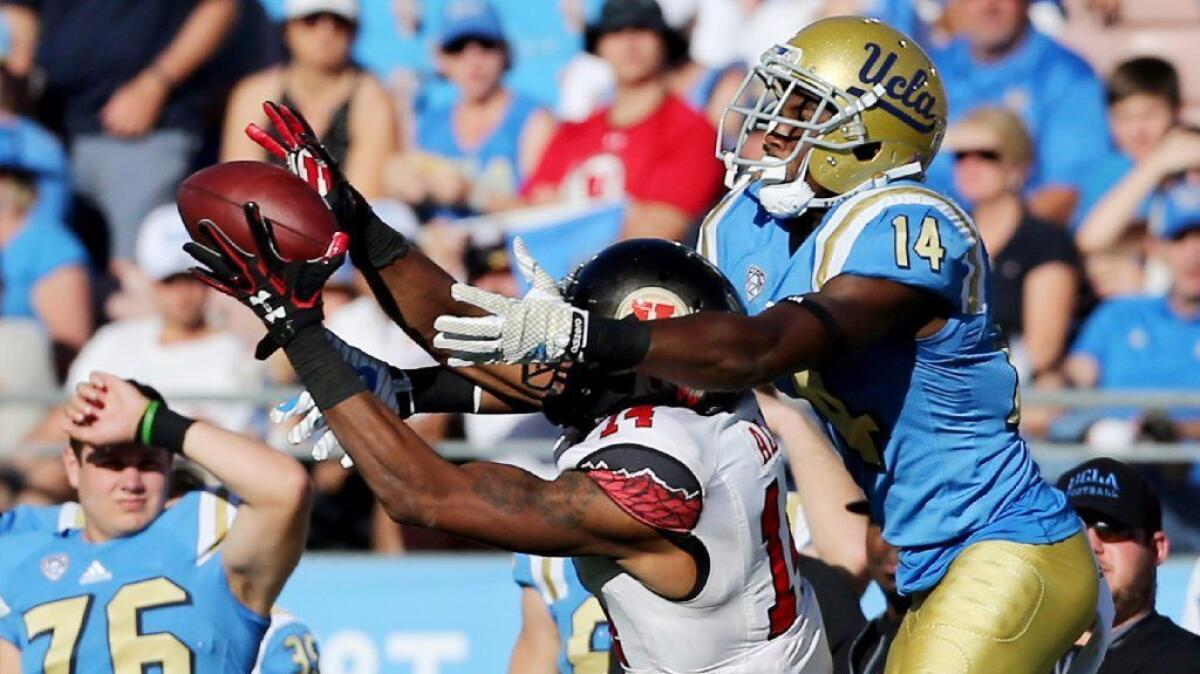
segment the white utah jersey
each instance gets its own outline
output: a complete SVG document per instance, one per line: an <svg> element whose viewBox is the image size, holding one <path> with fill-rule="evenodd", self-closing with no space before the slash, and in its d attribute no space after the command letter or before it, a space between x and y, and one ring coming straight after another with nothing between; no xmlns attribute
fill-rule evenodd
<svg viewBox="0 0 1200 674"><path fill-rule="evenodd" d="M788 528L784 461L752 395L743 395L733 411L706 416L684 407L636 406L602 421L582 442L559 451L558 469L584 471L628 514L667 535L697 558L700 576L692 595L676 601L652 592L608 558L575 558L581 580L602 602L613 629L613 647L626 672L750 674L768 672L822 674L831 671L830 657L813 591L800 576Z"/></svg>

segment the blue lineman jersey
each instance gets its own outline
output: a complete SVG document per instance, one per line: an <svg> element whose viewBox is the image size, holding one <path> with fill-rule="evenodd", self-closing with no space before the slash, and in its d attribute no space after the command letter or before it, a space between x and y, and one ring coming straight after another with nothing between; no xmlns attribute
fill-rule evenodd
<svg viewBox="0 0 1200 674"><path fill-rule="evenodd" d="M757 182L732 191L707 219L701 235L700 250L729 277L753 315L781 301L815 291L841 273L890 280L937 294L953 308L947 324L935 334L918 340L888 339L818 371L802 372L775 382L788 396L806 398L824 420L850 471L869 496L874 517L884 524L884 538L901 549L897 588L905 594L929 589L939 581L957 554L973 542L995 538L1023 543L1052 543L1066 538L1081 528L1062 493L1046 484L1017 430L1019 407L1017 375L989 312L989 259L972 221L955 203L915 181L899 181L856 194L832 208L792 255L787 228L759 205Z"/></svg>
<svg viewBox="0 0 1200 674"><path fill-rule="evenodd" d="M21 649L22 669L26 674L190 674L194 672L250 672L269 621L249 610L232 595L218 547L232 522L234 507L209 492L192 492L170 507L140 533L103 544L86 543L79 528L7 535L0 547L0 637Z"/></svg>
<svg viewBox="0 0 1200 674"><path fill-rule="evenodd" d="M519 586L537 591L545 602L558 629L560 644L558 667L560 674L606 674L609 670L609 655L611 640L608 621L597 599L581 583L572 559L544 557L534 555L516 554L513 561L514 580Z"/></svg>

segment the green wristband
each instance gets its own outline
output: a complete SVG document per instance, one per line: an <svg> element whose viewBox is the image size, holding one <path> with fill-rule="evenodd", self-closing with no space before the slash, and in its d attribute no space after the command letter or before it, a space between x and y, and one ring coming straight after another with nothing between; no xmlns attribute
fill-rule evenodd
<svg viewBox="0 0 1200 674"><path fill-rule="evenodd" d="M151 445L152 431L154 419L162 403L157 400L151 400L147 406L142 416L138 426L137 441L143 445Z"/></svg>
<svg viewBox="0 0 1200 674"><path fill-rule="evenodd" d="M152 400L148 405L138 425L137 442L142 445L162 448L174 454L182 453L184 440L187 431L196 420L176 413L159 400Z"/></svg>

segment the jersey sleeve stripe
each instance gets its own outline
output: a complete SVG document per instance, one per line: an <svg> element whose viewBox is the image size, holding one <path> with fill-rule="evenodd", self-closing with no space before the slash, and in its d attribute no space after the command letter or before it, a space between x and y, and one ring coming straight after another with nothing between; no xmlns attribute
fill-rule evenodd
<svg viewBox="0 0 1200 674"><path fill-rule="evenodd" d="M864 218L863 213L868 209L877 214L877 210L872 208L881 199L885 197L890 190L886 189L881 191L869 192L853 197L839 208L848 208L845 216L835 226L818 232L816 244L816 258L814 262L812 284L813 290L819 290L828 278L835 276L840 269L831 273L830 266L835 251L847 232L855 227L860 218L862 223L857 224L857 232L850 239L846 251L850 248L867 223L874 217Z"/></svg>
<svg viewBox="0 0 1200 674"><path fill-rule="evenodd" d="M751 182L750 177L745 175L722 199L703 219L698 240L698 252L713 264L719 267L717 256L717 231L720 223L731 206Z"/></svg>
<svg viewBox="0 0 1200 674"><path fill-rule="evenodd" d="M225 499L209 492L201 492L198 508L197 560L196 566L203 565L212 555L216 548L228 533L236 511Z"/></svg>
<svg viewBox="0 0 1200 674"><path fill-rule="evenodd" d="M542 598L545 603L549 605L557 599L550 584L547 569L549 558L534 555L530 555L527 561L530 565L531 578L532 578L535 588Z"/></svg>
<svg viewBox="0 0 1200 674"><path fill-rule="evenodd" d="M84 518L84 512L77 502L65 502L60 507L57 525L57 531L61 533L75 529L83 528L85 523Z"/></svg>
<svg viewBox="0 0 1200 674"><path fill-rule="evenodd" d="M570 563L568 559L559 557L553 559L551 579L555 592L558 597L566 597L569 593L569 589L565 575L565 564Z"/></svg>

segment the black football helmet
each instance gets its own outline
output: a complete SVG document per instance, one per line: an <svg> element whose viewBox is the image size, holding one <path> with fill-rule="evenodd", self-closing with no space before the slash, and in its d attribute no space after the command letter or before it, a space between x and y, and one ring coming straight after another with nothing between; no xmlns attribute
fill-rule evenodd
<svg viewBox="0 0 1200 674"><path fill-rule="evenodd" d="M648 238L628 240L610 246L576 269L565 281L564 297L573 306L587 310L593 316L633 320L651 320L678 317L702 311L746 312L731 284L714 265L694 251L676 242ZM562 426L589 429L603 417L634 405L645 404L688 406L707 414L728 408L736 394L699 392L631 372L610 372L588 362L526 368L526 383L544 391L543 412L553 422Z"/></svg>

